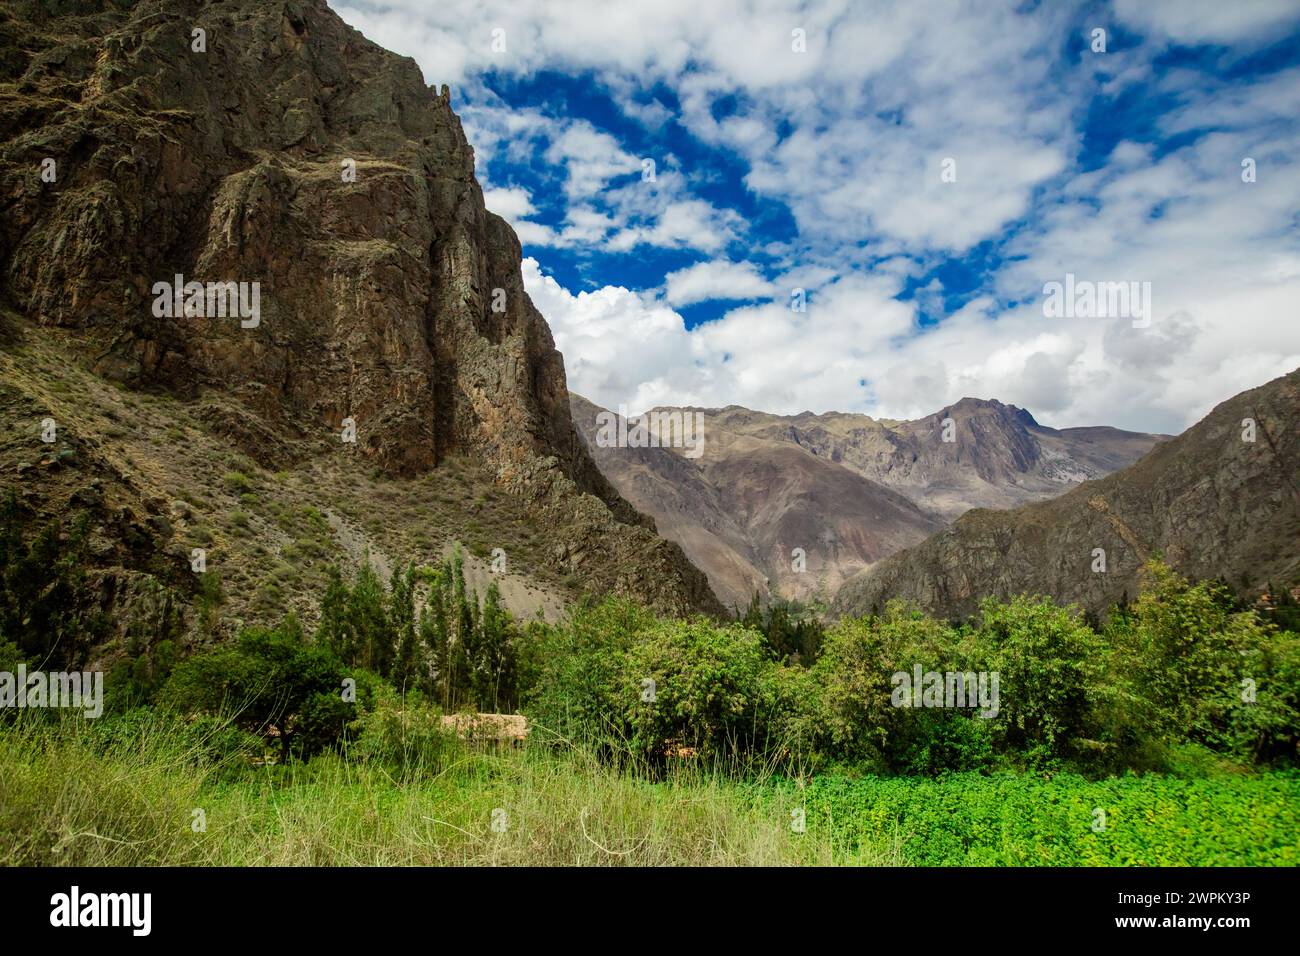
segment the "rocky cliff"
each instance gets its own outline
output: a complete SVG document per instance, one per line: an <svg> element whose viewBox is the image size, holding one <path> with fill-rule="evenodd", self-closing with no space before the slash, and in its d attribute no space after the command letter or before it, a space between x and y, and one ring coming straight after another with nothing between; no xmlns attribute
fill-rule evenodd
<svg viewBox="0 0 1300 956"><path fill-rule="evenodd" d="M347 430L354 430L356 466L409 480L458 455L485 467L495 485L521 500L554 541L552 561L594 590L635 594L668 611L718 608L703 576L622 499L597 471L572 428L563 364L546 324L522 288L519 242L508 224L485 209L472 155L446 88L427 88L415 62L383 50L343 23L322 0L15 2L0 3L0 293L22 322L43 328L97 375L129 388L192 403L212 431L267 470L297 465L337 448Z"/></svg>
<svg viewBox="0 0 1300 956"><path fill-rule="evenodd" d="M892 598L908 599L935 613L953 617L971 614L985 594L1002 598L1022 593L1043 594L1099 612L1137 591L1137 572L1148 559L1159 554L1179 571L1194 578L1221 578L1244 595L1257 594L1270 583L1286 588L1300 580L1300 375L1298 371L1225 401L1182 435L1159 444L1136 464L1099 480L1085 482L1059 498L1006 511L973 510L949 528L869 569L843 586L833 608L840 613L864 613Z"/></svg>

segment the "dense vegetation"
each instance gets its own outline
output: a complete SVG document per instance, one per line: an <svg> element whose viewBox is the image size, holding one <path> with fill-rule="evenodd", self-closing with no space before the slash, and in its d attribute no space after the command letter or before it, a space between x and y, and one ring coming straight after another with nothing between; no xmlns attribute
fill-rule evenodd
<svg viewBox="0 0 1300 956"><path fill-rule="evenodd" d="M619 839L634 841L639 821L660 813L687 828L627 858L636 862L1189 863L1295 863L1300 787L1300 638L1235 600L1221 584L1189 582L1158 561L1148 565L1143 593L1096 624L1041 597L986 602L971 622L943 622L896 603L876 615L823 625L796 605L754 606L737 622L661 619L630 601L581 603L560 623L514 622L492 588L480 599L466 585L458 552L439 567L399 567L386 588L372 568L328 573L317 626L309 633L292 613L274 628L255 627L177 659L178 619L170 605L127 628L126 657L110 676L106 714L95 722L52 711L0 712L7 783L0 837L15 859L45 859L21 828L56 828L49 802L125 835L173 817L187 801L247 816L263 805L303 813L350 813L381 799L411 828L422 800L448 801L450 780L464 787L462 809L520 805L519 786L540 787L527 814L538 815L548 787L557 813L618 803ZM61 646L75 620L84 530L45 529L24 539L7 511L0 533L0 662L78 666L85 638ZM148 832L149 862L278 858L255 819L242 819L216 843L213 838ZM518 708L531 719L530 743L521 751L485 752L455 738L440 717L456 710L507 712ZM995 706L942 706L943 691L899 695L897 674L997 674ZM386 833L374 859L484 862L476 845L454 842L440 829L418 852ZM217 632L221 584L210 574L198 586L194 615L201 634ZM700 851L692 827L741 827L747 834L724 859ZM159 789L110 795L86 775L93 768L106 781L138 773ZM579 849L555 837L570 859L621 861L608 842L589 836ZM370 824L317 822L332 847ZM704 818L666 806L676 799L704 801ZM30 623L40 613L50 629L40 641ZM241 827L252 848L241 852L230 840ZM79 860L122 860L102 848ZM806 824L792 830L782 816L795 810ZM124 806L151 802L134 823ZM436 816L453 831L482 831ZM61 791L59 774L83 781Z"/></svg>
<svg viewBox="0 0 1300 956"><path fill-rule="evenodd" d="M985 602L978 620L958 625L935 620L898 604L880 615L838 622L826 632L819 657L808 668L786 666L761 632L738 625L657 620L634 606L610 603L580 609L562 627L541 629L548 652L526 701L538 722L571 738L617 738L647 757L681 745L717 755L786 755L812 770L835 764L876 773L918 773L1005 768L1072 769L1090 773L1166 768L1177 749L1188 744L1245 764L1292 763L1300 735L1300 638L1264 622L1254 610L1241 610L1222 586L1188 582L1159 562L1150 564L1143 594L1095 630L1073 609L1061 609L1045 598ZM918 667L925 671L999 674L999 712L988 719L973 709L896 707L891 676ZM652 707L637 692L646 678L655 682L656 699Z"/></svg>

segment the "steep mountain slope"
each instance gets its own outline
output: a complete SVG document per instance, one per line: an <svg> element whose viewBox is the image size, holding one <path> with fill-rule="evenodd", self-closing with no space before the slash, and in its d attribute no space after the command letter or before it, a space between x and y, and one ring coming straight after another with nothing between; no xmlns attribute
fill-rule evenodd
<svg viewBox="0 0 1300 956"><path fill-rule="evenodd" d="M369 560L385 579L399 562L436 563L456 540L464 544L467 577L481 591L495 581L507 606L524 618L555 617L576 589L554 557L555 542L520 498L501 491L480 462L452 455L418 479L392 478L360 465L354 448L340 445L286 468L270 471L239 452L207 420L228 412L234 400L216 394L197 404L117 387L79 366L76 357L46 332L9 325L5 331L20 336L0 350L0 499L13 492L20 515L34 531L50 518L92 518L90 585L82 596L87 612L101 611L114 630L88 661L112 660L133 634L150 635L158 609L168 601L182 610L199 583L190 566L193 548L204 549L206 568L221 577L225 624L276 622L291 609L310 626L315 619L330 564L338 564L349 578L362 561ZM493 548L504 547L508 559L502 573L489 574ZM55 422L54 443L40 441L41 422Z"/></svg>
<svg viewBox="0 0 1300 956"><path fill-rule="evenodd" d="M1195 578L1222 578L1246 594L1268 585L1289 586L1300 577L1300 374L1300 370L1225 401L1184 434L1158 445L1135 465L1096 481L1089 481L1057 499L1005 511L971 510L948 529L874 566L841 588L833 609L841 613L863 613L891 598L905 598L945 616L973 613L981 596L1039 593L1100 612L1124 596L1137 594L1137 571L1157 551L1179 571ZM1105 552L1105 572L1094 571L1096 548ZM1246 441L1248 419L1254 422L1255 441Z"/></svg>
<svg viewBox="0 0 1300 956"><path fill-rule="evenodd" d="M12 310L5 377L18 411L6 423L10 438L43 455L36 415L59 420L61 440L105 453L82 458L86 482L122 479L124 508L157 539L152 550L189 550L174 530L148 526L147 482L109 452L96 411L64 405L28 372L56 354L107 381L163 400L158 421L187 422L267 473L307 469L325 458L356 475L412 482L451 459L464 460L484 482L511 497L541 531L548 563L576 589L634 594L669 612L719 609L703 575L624 501L598 472L572 428L563 364L545 322L522 289L519 242L506 222L485 210L470 148L448 97L425 86L415 61L386 52L343 23L322 0L46 4L17 0L0 4L0 296ZM79 490L45 480L45 469L5 474L32 515L59 513ZM209 487L214 475L186 473L185 456L160 454L151 466L157 487ZM179 289L186 308L173 311L172 283L243 283L245 312L230 316L220 288L194 297ZM342 436L354 427L355 441L341 458ZM88 383L69 380L55 385L96 392ZM508 527L492 546L513 547Z"/></svg>
<svg viewBox="0 0 1300 956"><path fill-rule="evenodd" d="M661 533L682 545L689 558L706 572L716 593L729 606L745 605L753 593L771 590L788 597L830 599L842 581L882 558L911 545L973 506L1009 506L1058 494L1086 478L1099 476L1137 459L1160 438L1101 427L1055 430L1038 425L1026 411L993 401L967 399L917 422L880 421L854 414L777 416L741 408L673 410L704 414L704 451L695 459L667 447L601 447L596 439L600 407L572 394L573 417L600 469L634 506L654 518ZM795 548L804 549L807 569L799 572L791 556ZM952 419L951 442L944 441L946 419Z"/></svg>

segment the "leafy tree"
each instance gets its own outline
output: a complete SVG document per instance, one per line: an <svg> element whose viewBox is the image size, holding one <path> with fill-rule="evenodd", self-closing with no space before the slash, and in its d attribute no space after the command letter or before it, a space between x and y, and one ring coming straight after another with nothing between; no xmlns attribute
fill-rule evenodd
<svg viewBox="0 0 1300 956"><path fill-rule="evenodd" d="M1143 570L1143 592L1125 616L1112 618L1105 631L1113 680L1126 707L1114 706L1109 719L1121 744L1148 738L1166 745L1186 740L1255 760L1294 759L1300 727L1300 647L1294 634L1278 631L1252 609L1241 610L1232 592L1218 582L1189 582L1162 562L1153 560Z"/></svg>
<svg viewBox="0 0 1300 956"><path fill-rule="evenodd" d="M430 661L431 681L433 696L445 711L452 710L455 685L451 651L449 617L449 584L446 568L428 570L425 576L430 585L427 606L420 611L420 634L422 643L427 647Z"/></svg>
<svg viewBox="0 0 1300 956"><path fill-rule="evenodd" d="M380 578L367 559L361 564L349 595L347 615L350 627L355 637L361 666L387 677L391 672L395 653L394 638L386 605L386 595Z"/></svg>
<svg viewBox="0 0 1300 956"><path fill-rule="evenodd" d="M819 745L834 757L885 771L927 773L948 769L973 769L990 763L992 754L988 721L963 710L895 706L895 673L906 673L910 681L918 665L923 673L980 670L970 639L950 624L926 616L899 602L888 602L883 615L839 621L827 634L823 653L812 669L819 691L814 703L818 711Z"/></svg>
<svg viewBox="0 0 1300 956"><path fill-rule="evenodd" d="M296 618L292 614L275 629L245 628L234 645L199 653L177 665L158 697L167 706L186 714L201 713L229 716L237 727L279 742L282 761L294 757L306 758L338 742L359 713L358 704L344 700L344 679L352 675L327 647L307 644Z"/></svg>
<svg viewBox="0 0 1300 956"><path fill-rule="evenodd" d="M812 609L796 601L773 600L765 608L756 592L740 621L746 628L760 632L775 660L794 665L811 666L821 652L825 629Z"/></svg>
<svg viewBox="0 0 1300 956"><path fill-rule="evenodd" d="M517 704L516 677L515 627L507 611L501 606L498 587L494 581L489 587L478 623L478 636L475 647L476 657L474 663L474 693L480 710L495 712L514 709Z"/></svg>
<svg viewBox="0 0 1300 956"><path fill-rule="evenodd" d="M999 672L999 713L989 726L999 748L1024 754L1031 763L1049 764L1068 756L1075 741L1086 738L1091 727L1090 694L1091 661L1100 654L1100 642L1076 608L1060 608L1049 599L1020 596L1005 604L986 599L981 606L981 619L976 636L978 669Z"/></svg>
<svg viewBox="0 0 1300 956"><path fill-rule="evenodd" d="M321 604L321 612L315 638L317 643L329 649L342 661L355 662L358 655L358 643L349 614L350 592L337 566L331 565L327 571L328 580Z"/></svg>
<svg viewBox="0 0 1300 956"><path fill-rule="evenodd" d="M557 739L599 746L622 731L616 717L628 703L620 682L623 656L657 623L653 614L642 606L627 600L610 599L597 603L585 600L572 607L566 620L558 626L535 621L529 626L525 657L536 669L536 680L529 685L524 704L542 739ZM641 692L638 679L636 700Z"/></svg>
<svg viewBox="0 0 1300 956"><path fill-rule="evenodd" d="M689 621L660 621L628 651L619 670L616 700L631 749L653 756L672 746L692 747L706 756L768 752L783 746L783 701L779 700L772 679L779 668L767 652L760 635L739 625L719 626L702 618ZM646 700L647 679L653 681L653 700Z"/></svg>

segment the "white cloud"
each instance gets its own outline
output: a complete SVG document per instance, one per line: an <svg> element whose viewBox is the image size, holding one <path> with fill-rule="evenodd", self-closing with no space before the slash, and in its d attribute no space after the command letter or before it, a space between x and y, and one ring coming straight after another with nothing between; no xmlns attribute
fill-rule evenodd
<svg viewBox="0 0 1300 956"><path fill-rule="evenodd" d="M1277 28L1296 18L1297 9L1294 0L1249 0L1245 2L1226 3L1221 0L1115 0L1115 11L1126 24L1141 30L1157 32L1180 43L1233 43L1251 39L1273 37Z"/></svg>
<svg viewBox="0 0 1300 956"><path fill-rule="evenodd" d="M531 198L526 190L516 187L512 188L496 188L484 190L484 199L487 209L513 223L530 215L535 211Z"/></svg>
<svg viewBox="0 0 1300 956"><path fill-rule="evenodd" d="M543 262L547 247L625 253L649 246L703 252L710 260L665 275L662 294L613 285L574 295L525 260L525 283L564 351L571 388L605 405L740 404L781 412L840 409L911 418L971 394L1024 405L1048 425L1109 424L1145 430L1181 430L1223 399L1300 365L1299 127L1300 69L1250 83L1215 81L1196 66L1157 69L1156 56L1172 42L1229 44L1228 60L1274 40L1298 21L1294 2L1117 0L1105 18L1150 37L1144 44L1062 63L1068 31L1079 30L1078 9L1066 4L1007 4L738 0L589 5L538 0L386 0L382 8L354 0L339 12L377 41L416 58L430 83L450 82L484 180L491 156L530 165L549 186L545 191L498 186L486 194ZM642 182L637 151L588 121L503 104L479 83L488 68L525 78L544 68L596 77L628 116L649 130L669 122L662 86L681 103L676 119L692 136L739 159L748 190L786 205L794 219L794 237L755 236L739 213L701 197L705 176L672 156L656 155L657 181ZM1121 142L1098 169L1082 169L1082 113L1095 96L1116 97L1137 83L1154 84L1173 108L1155 121L1162 136L1215 130L1167 153L1146 142ZM1046 319L1041 310L1041 286L1068 273L1096 281L1150 281L1156 315L1149 330L1121 321ZM933 315L948 290L933 281L905 302L897 299L909 280L992 239L1006 255L976 299L935 326L917 327L918 303ZM672 306L760 298L690 331ZM776 261L777 289L745 258L745 246ZM807 313L790 311L787 286L811 291ZM490 32L506 29L508 53L491 54ZM807 30L807 53L789 49L794 27ZM1259 181L1242 183L1240 163L1254 158ZM941 182L940 162L955 159L957 182Z"/></svg>
<svg viewBox="0 0 1300 956"><path fill-rule="evenodd" d="M772 295L774 285L764 278L752 263L738 263L725 260L713 260L699 263L667 274L665 298L674 305L681 306L712 300L749 300Z"/></svg>
<svg viewBox="0 0 1300 956"><path fill-rule="evenodd" d="M356 0L339 11L379 41L418 60L429 82L465 86L477 107L481 95L476 78L488 68L527 77L543 67L577 73L595 70L633 118L651 124L663 122L665 109L637 101L633 93L661 83L673 88L682 104L681 120L696 137L737 151L751 165L748 186L789 203L803 232L837 241L871 228L904 245L939 242L959 251L989 236L1023 212L1034 186L1058 172L1073 138L1068 119L1073 92L1050 80L1048 50L1059 44L1067 12L1048 5L1032 16L952 0L923 5L874 1L846 8L833 0L809 4L793 0L699 2L668 0L651 5L602 5L498 0L428 4L420 0L387 0L378 10ZM616 175L636 171L639 160L606 134L579 120L558 131L544 155L548 163L568 170L564 189L574 201L588 200ZM638 240L671 246L690 244L669 225L639 228L620 237L620 248ZM953 155L966 170L955 190L931 191L939 158ZM719 121L711 114L718 97L744 94L748 107ZM484 139L476 116L473 141L479 151L519 146L499 131ZM506 30L507 52L491 52L491 30ZM807 52L794 52L790 32L797 27L807 34ZM778 123L788 123L792 135L777 143ZM673 213L682 216L681 194Z"/></svg>
<svg viewBox="0 0 1300 956"><path fill-rule="evenodd" d="M565 190L572 199L586 199L600 192L611 179L641 171L641 159L624 151L613 136L597 130L586 121L575 121L565 126L560 134L553 139L545 155L546 160L566 173Z"/></svg>

